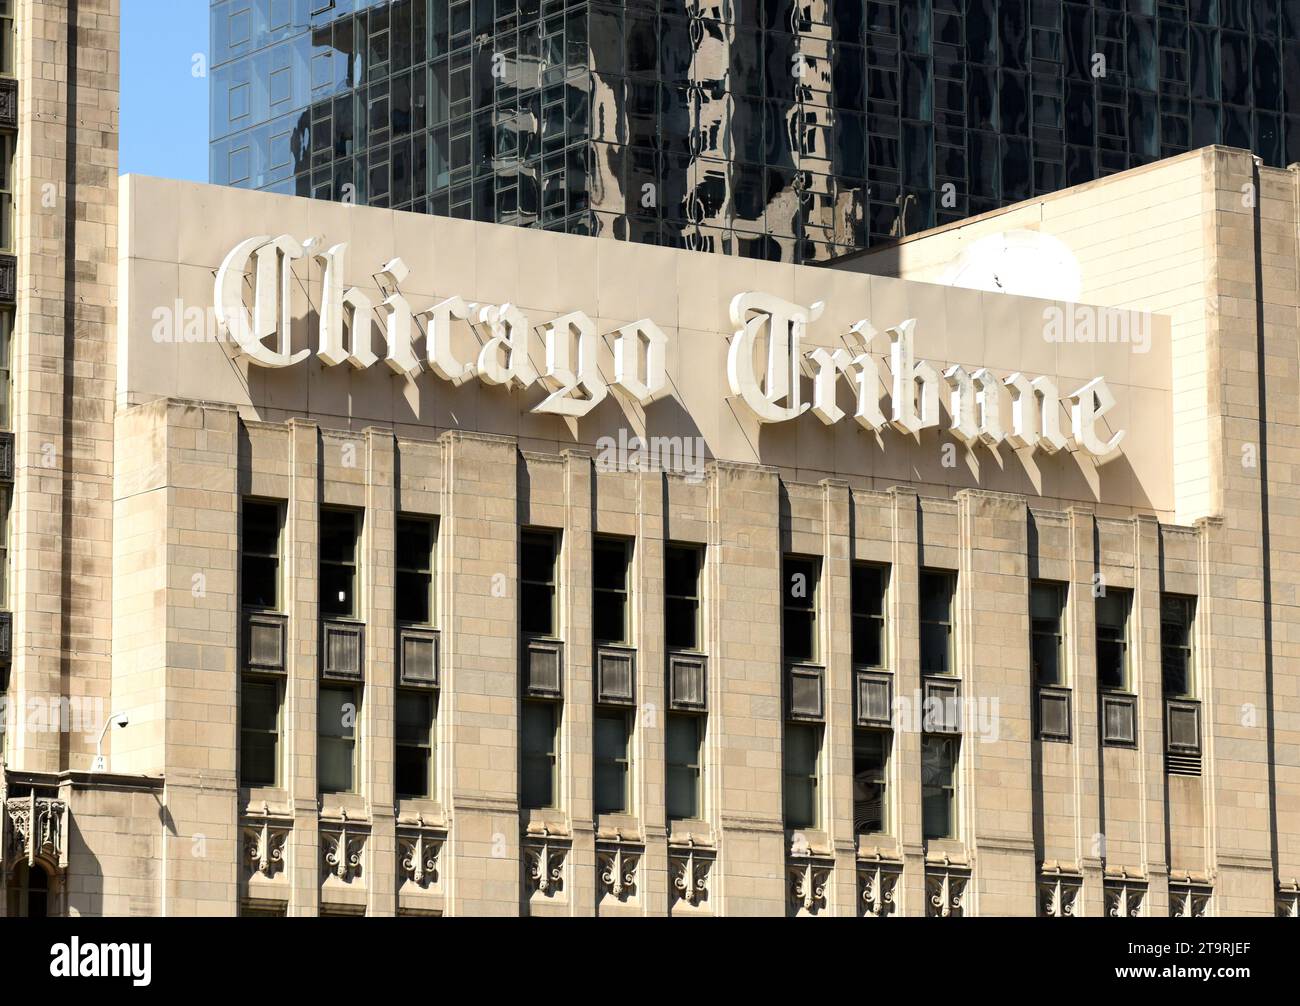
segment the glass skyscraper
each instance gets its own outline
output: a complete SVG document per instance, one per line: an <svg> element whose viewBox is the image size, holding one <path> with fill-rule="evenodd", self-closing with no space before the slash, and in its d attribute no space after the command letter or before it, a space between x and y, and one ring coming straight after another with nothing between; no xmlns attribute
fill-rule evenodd
<svg viewBox="0 0 1300 1006"><path fill-rule="evenodd" d="M1250 148L1275 167L1300 158L1300 0L869 0L641 0L624 4L579 0L217 0L212 5L211 180L216 183L786 261L816 261L1210 143Z"/></svg>

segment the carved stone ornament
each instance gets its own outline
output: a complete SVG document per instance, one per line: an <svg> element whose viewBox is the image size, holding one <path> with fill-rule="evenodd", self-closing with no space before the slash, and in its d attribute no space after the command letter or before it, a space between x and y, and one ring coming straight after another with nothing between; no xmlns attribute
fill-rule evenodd
<svg viewBox="0 0 1300 1006"><path fill-rule="evenodd" d="M833 872L833 862L806 859L789 862L787 871L789 906L793 914L816 914L827 909L827 892Z"/></svg>
<svg viewBox="0 0 1300 1006"><path fill-rule="evenodd" d="M364 846L368 833L368 828L350 822L344 810L338 823L322 822L321 831L322 852L326 871L347 884L362 875Z"/></svg>
<svg viewBox="0 0 1300 1006"><path fill-rule="evenodd" d="M284 866L285 852L292 829L292 819L272 814L267 803L263 802L259 811L250 814L243 827L246 855L253 873L269 878L274 877Z"/></svg>
<svg viewBox="0 0 1300 1006"><path fill-rule="evenodd" d="M669 847L669 864L673 898L691 907L698 907L708 899L714 857L712 852L699 849L691 839L683 845Z"/></svg>
<svg viewBox="0 0 1300 1006"><path fill-rule="evenodd" d="M544 829L539 840L525 840L523 848L526 876L530 893L537 893L547 897L554 897L564 890L564 871L569 845L568 840L559 840Z"/></svg>
<svg viewBox="0 0 1300 1006"><path fill-rule="evenodd" d="M887 917L897 914L897 895L901 874L901 868L895 865L878 863L859 863L857 871L859 892L861 901L861 913L863 917Z"/></svg>
<svg viewBox="0 0 1300 1006"><path fill-rule="evenodd" d="M445 830L426 826L420 815L413 826L399 826L397 833L398 857L402 877L420 887L426 888L438 882L440 858L446 838Z"/></svg>
<svg viewBox="0 0 1300 1006"><path fill-rule="evenodd" d="M965 900L970 876L968 872L945 868L927 869L925 880L926 894L926 913L928 917L964 917L966 910Z"/></svg>
<svg viewBox="0 0 1300 1006"><path fill-rule="evenodd" d="M636 896L638 884L638 874L643 851L641 847L620 842L610 846L597 848L597 869L598 887L602 897L609 896L620 901L625 901Z"/></svg>
<svg viewBox="0 0 1300 1006"><path fill-rule="evenodd" d="M30 868L40 860L64 870L68 866L66 841L68 808L66 803L58 799L38 797L33 793L25 797L10 798L5 801L4 811L8 818L9 848L4 856L8 860L24 860Z"/></svg>
<svg viewBox="0 0 1300 1006"><path fill-rule="evenodd" d="M1082 887L1082 878L1076 876L1044 874L1038 882L1040 914L1045 917L1076 917L1079 912Z"/></svg>
<svg viewBox="0 0 1300 1006"><path fill-rule="evenodd" d="M1170 917L1207 917L1212 891L1209 887L1193 885L1177 885L1171 884L1169 893L1170 901Z"/></svg>
<svg viewBox="0 0 1300 1006"><path fill-rule="evenodd" d="M1300 918L1300 884L1294 878L1288 883L1281 884L1278 891L1276 905L1276 915L1280 918Z"/></svg>
<svg viewBox="0 0 1300 1006"><path fill-rule="evenodd" d="M1126 878L1105 882L1104 894L1107 918L1137 917L1142 916L1146 893L1146 885Z"/></svg>

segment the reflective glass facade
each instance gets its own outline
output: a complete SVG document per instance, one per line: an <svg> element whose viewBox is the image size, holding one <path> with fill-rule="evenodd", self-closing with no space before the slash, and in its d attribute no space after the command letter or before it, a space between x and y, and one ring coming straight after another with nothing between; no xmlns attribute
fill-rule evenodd
<svg viewBox="0 0 1300 1006"><path fill-rule="evenodd" d="M1300 0L869 0L641 0L624 4L554 0L219 0L212 4L212 182L787 261L815 261L1211 143L1252 148L1272 167L1300 160Z"/></svg>

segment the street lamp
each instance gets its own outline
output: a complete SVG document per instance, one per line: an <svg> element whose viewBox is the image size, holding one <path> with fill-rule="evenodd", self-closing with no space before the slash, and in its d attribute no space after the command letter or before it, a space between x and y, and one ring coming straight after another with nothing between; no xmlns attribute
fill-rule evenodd
<svg viewBox="0 0 1300 1006"><path fill-rule="evenodd" d="M103 741L111 726L115 725L125 729L129 724L129 717L127 713L112 714L105 723L98 738L95 758L92 767L92 771L100 772L107 770L107 758L102 752Z"/></svg>

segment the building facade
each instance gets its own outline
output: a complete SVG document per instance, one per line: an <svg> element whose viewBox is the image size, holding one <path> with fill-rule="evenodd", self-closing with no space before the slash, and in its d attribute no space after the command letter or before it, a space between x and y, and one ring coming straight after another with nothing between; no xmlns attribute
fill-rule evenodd
<svg viewBox="0 0 1300 1006"><path fill-rule="evenodd" d="M1295 175L1259 167L1243 152L1211 149L1053 196L1053 207L1005 211L1071 220L1062 237L1112 268L1088 292L1119 305L1125 246L1199 255L1154 281L1156 292L1203 284L1159 312L1039 300L868 273L746 260L236 189L129 177L122 182L112 432L108 705L105 763L93 771L94 738L61 739L26 726L6 737L6 905L30 910L35 869L49 910L73 914L472 915L1293 915L1300 829L1284 480L1278 473L1298 419L1285 411L1297 269ZM42 694L38 659L18 649L8 699L20 709ZM904 242L917 267L957 254L960 227ZM1148 221L1124 200L1151 202Z"/></svg>
<svg viewBox="0 0 1300 1006"><path fill-rule="evenodd" d="M1300 6L1291 0L1143 2L1016 0L832 3L828 0L644 0L634 3L450 0L217 0L212 5L211 182L278 192L789 262L816 262L1214 143L1253 149L1273 168L1300 160L1300 67L1294 66Z"/></svg>

